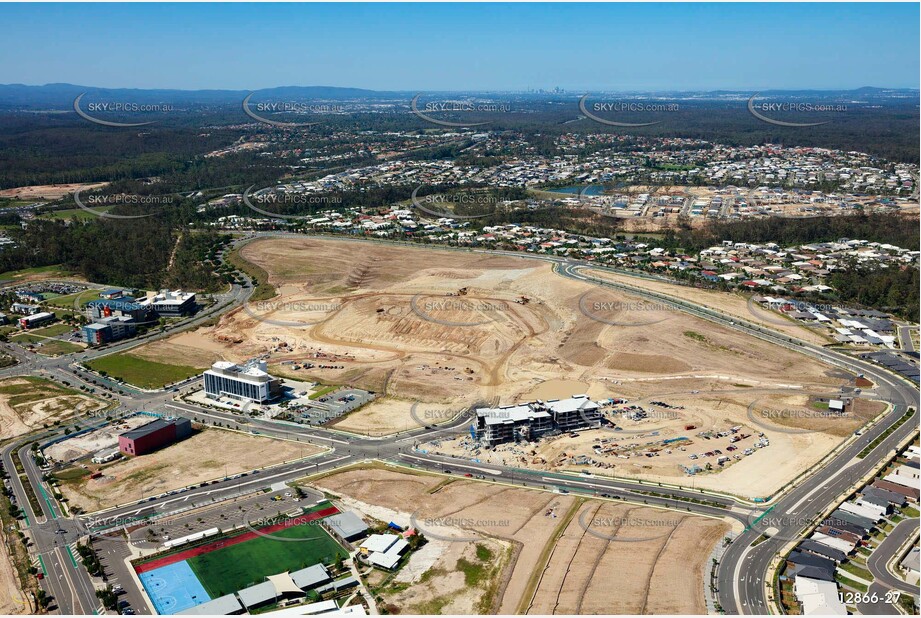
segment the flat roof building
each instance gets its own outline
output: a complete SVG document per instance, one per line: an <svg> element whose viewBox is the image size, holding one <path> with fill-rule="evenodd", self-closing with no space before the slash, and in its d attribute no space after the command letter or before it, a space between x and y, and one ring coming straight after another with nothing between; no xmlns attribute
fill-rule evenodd
<svg viewBox="0 0 921 618"><path fill-rule="evenodd" d="M477 416L476 431L477 437L487 448L501 443L520 439L531 440L548 433L600 426L601 417L598 405L585 395L578 395L562 400L538 401L495 408L480 408L475 411Z"/></svg>
<svg viewBox="0 0 921 618"><path fill-rule="evenodd" d="M234 594L228 594L178 612L178 615L204 615L208 616L215 615L239 615L246 611Z"/></svg>
<svg viewBox="0 0 921 618"><path fill-rule="evenodd" d="M119 435L119 449L123 454L135 456L152 452L158 449L189 437L192 432L190 420L185 418L178 418L170 420L158 419L134 429L123 433Z"/></svg>
<svg viewBox="0 0 921 618"><path fill-rule="evenodd" d="M328 517L323 520L335 535L341 539L350 542L363 537L367 534L368 527L363 520L354 513L349 511L347 511Z"/></svg>
<svg viewBox="0 0 921 618"><path fill-rule="evenodd" d="M153 321L151 308L143 306L135 301L132 297L123 296L118 298L110 299L99 299L88 302L84 307L84 313L89 320L96 321L106 318L116 316L129 316L140 322Z"/></svg>
<svg viewBox="0 0 921 618"><path fill-rule="evenodd" d="M847 609L840 599L836 583L817 579L812 579L796 575L794 583L794 592L801 606L803 615L848 615Z"/></svg>
<svg viewBox="0 0 921 618"><path fill-rule="evenodd" d="M89 345L100 345L108 342L115 341L134 335L136 332L136 324L133 317L125 315L118 315L99 319L98 321L84 326L82 330L84 339Z"/></svg>
<svg viewBox="0 0 921 618"><path fill-rule="evenodd" d="M265 361L250 362L242 366L226 361L218 361L213 364L211 368L205 371L203 375L205 392L208 397L216 399L225 397L258 403L264 403L279 397L282 393L281 380L274 378L267 373L267 367Z"/></svg>
<svg viewBox="0 0 921 618"><path fill-rule="evenodd" d="M320 564L316 564L300 570L290 573L290 577L296 586L305 591L309 590L330 582L331 578L328 571L324 565Z"/></svg>
<svg viewBox="0 0 921 618"><path fill-rule="evenodd" d="M367 559L370 564L388 570L392 570L396 568L403 554L410 544L400 536L389 534L373 534L360 545L360 551Z"/></svg>
<svg viewBox="0 0 921 618"><path fill-rule="evenodd" d="M35 328L54 321L56 317L54 313L46 312L39 312L19 318L19 324L21 328L28 330L28 329Z"/></svg>
<svg viewBox="0 0 921 618"><path fill-rule="evenodd" d="M164 289L158 293L152 292L148 292L146 297L137 301L142 306L149 307L159 315L167 317L175 317L194 313L197 309L195 293L187 292L183 292L180 290L169 291Z"/></svg>

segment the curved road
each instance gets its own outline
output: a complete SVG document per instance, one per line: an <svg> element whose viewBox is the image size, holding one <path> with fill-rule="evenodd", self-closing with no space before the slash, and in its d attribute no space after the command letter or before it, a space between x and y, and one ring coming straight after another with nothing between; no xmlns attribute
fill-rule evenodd
<svg viewBox="0 0 921 618"><path fill-rule="evenodd" d="M317 456L232 478L218 480L204 487L193 487L74 519L60 517L49 499L40 513L31 513L22 485L12 484L18 500L29 516L38 551L57 557L51 565L66 564L65 545L92 528L122 527L135 518L169 513L192 504L217 502L272 482L291 480L325 467L330 469L365 459L378 458L442 473L471 474L483 479L635 501L722 517L732 517L746 524L754 519L751 506L731 498L682 489L600 477L538 472L502 466L480 466L468 461L418 452L413 448L417 438L431 437L433 429L422 428L383 439L362 438L320 428L249 419L243 430L257 428L260 433L322 445L331 449ZM854 456L900 418L911 404L917 406L918 392L912 385L874 365L838 352L802 342L760 326L675 297L593 277L585 263L556 257L501 251L474 250L552 262L556 274L596 285L614 288L671 305L678 310L769 341L855 373L863 373L878 384L878 394L894 404L892 411L810 476L774 502L772 512L733 541L718 567L719 601L726 613L770 613L768 590L763 581L773 559L788 542L799 538L806 519L823 513L854 482L890 453L894 445L915 430L915 423L905 423L862 460ZM172 392L142 392L116 385L109 395L125 406L159 409L206 422L239 423L240 416L172 401ZM75 567L43 581L58 601L61 613L90 613L93 602L91 582L83 569ZM235 286L205 313L171 330L82 354L85 359L118 352L191 327L246 300L253 291L247 277L247 286ZM66 358L48 359L16 351L21 365L0 371L0 375L43 372L56 379L87 381ZM63 426L38 438L33 436L4 448L3 458L14 479L11 454L14 449L26 449L33 439L46 440L64 430ZM363 243L368 240L262 231L235 242L238 246L258 237L333 238ZM37 492L45 491L40 473L27 456L26 474ZM468 419L463 416L434 432L463 428ZM771 538L751 547L768 527L776 530ZM373 240L379 244L408 245ZM690 500L706 500L704 505Z"/></svg>

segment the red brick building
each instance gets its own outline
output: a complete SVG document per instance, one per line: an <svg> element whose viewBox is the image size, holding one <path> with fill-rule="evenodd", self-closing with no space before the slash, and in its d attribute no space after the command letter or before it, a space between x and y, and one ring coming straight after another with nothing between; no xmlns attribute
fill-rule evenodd
<svg viewBox="0 0 921 618"><path fill-rule="evenodd" d="M119 436L119 450L126 455L135 456L149 453L191 436L191 422L183 417L169 420L158 419L132 430L125 432Z"/></svg>

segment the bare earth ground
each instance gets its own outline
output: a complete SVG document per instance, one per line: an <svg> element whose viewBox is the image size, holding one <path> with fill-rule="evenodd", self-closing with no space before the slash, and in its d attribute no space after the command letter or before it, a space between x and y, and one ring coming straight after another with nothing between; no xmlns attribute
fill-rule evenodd
<svg viewBox="0 0 921 618"><path fill-rule="evenodd" d="M118 447L118 436L126 431L137 428L152 421L152 417L144 415L136 415L106 424L92 431L78 435L52 445L44 449L44 455L49 459L57 462L68 463L75 460L101 451Z"/></svg>
<svg viewBox="0 0 921 618"><path fill-rule="evenodd" d="M712 547L729 529L728 524L703 517L633 505L594 500L473 481L455 480L446 484L441 477L377 468L338 472L319 479L312 484L344 497L345 505L382 521L389 517L406 523L413 516L419 530L439 549L439 556L422 556L430 566L428 574L414 573L423 584L401 592L384 594L385 603L396 605L403 613L417 613L440 606L443 613L466 613L489 586L465 587L457 572L458 556L470 557L471 546L491 540L509 547L509 562L492 586L497 596L490 604L499 614L602 613L705 613L703 594L703 569ZM452 599L441 607L437 600L449 593Z"/></svg>
<svg viewBox="0 0 921 618"><path fill-rule="evenodd" d="M564 435L547 438L526 445L506 444L491 450L474 449L467 435L425 442L420 447L431 452L477 459L481 462L546 470L588 471L601 476L630 477L728 492L747 497L768 497L836 446L841 440L884 410L883 403L857 400L843 416L826 415L827 411L809 404L814 396L796 389L778 389L701 379L659 382L657 394L643 396L646 386L627 381L597 387L588 393L597 399L623 397L646 410L650 417L639 421L628 420L620 410L626 406L605 407L605 416L619 427L579 432L577 438ZM738 441L712 435L739 426ZM771 444L761 449L754 446L762 432ZM691 478L684 469L697 465L701 469ZM722 454L734 458L721 465L717 461ZM661 408L649 402L663 402L675 408ZM718 448L722 453L705 456ZM591 447L604 446L600 453ZM754 450L750 455L743 454L746 449ZM727 450L731 444L738 450Z"/></svg>
<svg viewBox="0 0 921 618"><path fill-rule="evenodd" d="M102 466L88 465L89 470L100 469L105 475L98 479L82 478L76 481L62 483L61 489L72 505L90 512L205 481L311 455L322 451L319 447L298 443L211 429L206 429L183 441L156 452Z"/></svg>
<svg viewBox="0 0 921 618"><path fill-rule="evenodd" d="M19 584L12 561L5 546L0 551L0 615L14 615L31 613L29 602ZM10 538L10 542L19 543L18 539ZM12 532L4 531L4 535L8 534L12 537Z"/></svg>
<svg viewBox="0 0 921 618"><path fill-rule="evenodd" d="M211 339L208 335L212 329L207 327L193 331L181 333L177 335L132 349L131 354L155 362L175 362L194 367L209 368L216 360L239 360L232 353L229 347Z"/></svg>
<svg viewBox="0 0 921 618"><path fill-rule="evenodd" d="M595 397L653 398L662 393L743 389L750 391L731 396L734 405L702 401L695 413L711 424L743 424L754 389L800 389L806 392L834 392L853 378L806 357L729 329L625 295L555 275L548 264L519 257L303 238L255 240L241 249L243 257L263 267L281 294L271 301L230 313L202 335L242 358L268 353L273 369L295 378L365 388L384 396L335 423L338 429L379 435L412 427L411 402L462 409L472 405L509 404L537 397L568 394L577 388ZM770 433L771 446L699 482L743 495L781 485L840 442L842 431L836 435ZM646 460L635 472L672 477L683 474L676 459L660 455ZM719 303L748 315L744 300L725 293ZM295 372L281 361L315 365Z"/></svg>
<svg viewBox="0 0 921 618"><path fill-rule="evenodd" d="M15 394L0 392L0 439L6 439L26 433L35 428L72 415L78 409L82 413L104 408L106 404L90 397L80 395L46 381L35 383L18 377L0 381L0 390L8 387L21 392Z"/></svg>
<svg viewBox="0 0 921 618"><path fill-rule="evenodd" d="M750 312L747 299L737 294L702 289L637 278L588 267L585 273L594 277L637 287L687 300L790 335L812 343L823 345L830 342L827 338L822 337L813 330L789 320L785 320L779 313L765 310L757 306ZM766 315L770 320L763 319Z"/></svg>
<svg viewBox="0 0 921 618"><path fill-rule="evenodd" d="M30 199L43 199L56 200L73 193L77 190L88 190L95 189L106 186L108 183L74 183L70 184L39 185L11 188L0 191L0 198L11 198L27 200Z"/></svg>

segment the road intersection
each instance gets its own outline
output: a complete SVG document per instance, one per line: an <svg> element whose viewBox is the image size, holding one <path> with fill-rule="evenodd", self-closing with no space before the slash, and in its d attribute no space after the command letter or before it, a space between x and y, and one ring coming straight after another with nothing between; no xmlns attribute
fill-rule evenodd
<svg viewBox="0 0 921 618"><path fill-rule="evenodd" d="M0 370L0 376L43 375L54 380L98 388L122 410L145 410L186 417L201 422L325 447L326 451L314 456L148 498L95 513L64 517L51 495L30 452L33 441L42 445L61 434L81 419L9 443L2 449L3 464L9 472L17 503L24 510L35 551L48 575L41 581L62 614L87 614L101 610L92 580L68 547L86 534L111 533L141 519L165 516L195 506L214 504L276 484L372 459L444 474L472 474L483 482L499 482L661 506L740 521L747 529L733 540L718 564L718 600L725 613L766 614L773 610L771 586L765 584L773 561L791 540L800 537L807 521L827 511L859 479L892 454L893 449L916 429L916 423L903 423L862 459L855 456L893 425L912 407L918 407L918 391L913 385L878 366L843 353L808 343L698 304L638 287L644 278L661 279L618 270L636 277L638 286L616 283L593 276L586 263L556 257L494 251L489 252L552 262L557 275L601 286L619 289L798 352L875 381L878 395L892 404L890 411L873 425L768 504L756 505L745 499L625 479L542 472L495 465L481 466L467 460L425 453L414 448L415 443L431 438L433 434L465 430L468 419L463 415L444 426L424 427L381 438L364 437L323 428L254 418L241 419L239 414L197 406L177 399L172 389L145 392L84 372L71 357L45 358L6 344L6 351L19 359L19 365ZM191 328L244 303L252 293L252 282L243 274L243 285L235 284L205 312L171 329L77 355L78 362L115 353ZM31 488L42 508L33 511L26 488L15 473L14 453L18 453ZM258 237L296 235L283 232L260 232L236 244ZM768 506L772 507L770 519L750 525ZM777 531L755 545L768 529Z"/></svg>

